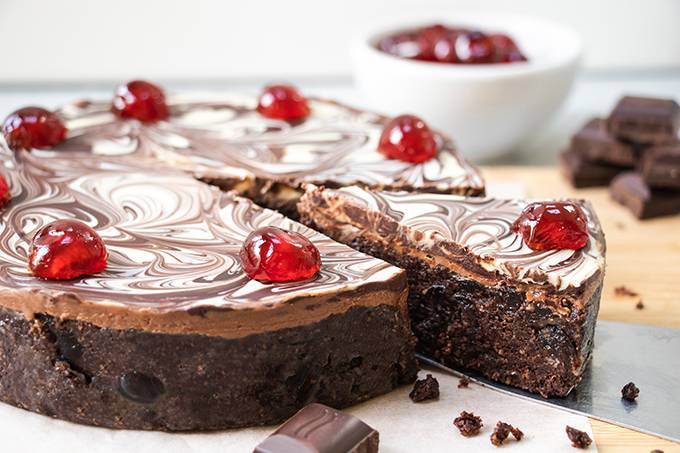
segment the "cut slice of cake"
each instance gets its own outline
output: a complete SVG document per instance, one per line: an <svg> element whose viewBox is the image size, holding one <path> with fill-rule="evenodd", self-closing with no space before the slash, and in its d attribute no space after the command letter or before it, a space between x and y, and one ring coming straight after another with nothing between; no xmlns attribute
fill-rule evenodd
<svg viewBox="0 0 680 453"><path fill-rule="evenodd" d="M552 235L577 249L533 250L513 226L529 207L526 201L473 198L436 194L414 194L403 192L371 192L358 187L335 189L309 187L298 205L302 221L339 241L405 269L409 279L409 307L412 325L418 339L417 352L444 364L475 370L492 379L548 396L565 396L578 384L590 356L605 267L605 242L598 220L590 204L584 201L556 202L579 212L583 232L571 237L558 228L529 238L533 248Z"/></svg>
<svg viewBox="0 0 680 453"><path fill-rule="evenodd" d="M0 212L0 401L65 420L113 428L172 430L208 430L279 423L313 400L342 408L415 380L416 366L406 304L406 277L401 270L381 260L363 254L246 199L225 193L180 172L160 169L145 171L134 158L118 161L116 166L104 165L96 156L75 161L68 157L43 159L36 153L25 151L3 161L2 173L11 187L12 200ZM59 219L78 220L96 231L108 250L107 270L69 280L40 279L29 273L27 257L37 231ZM282 283L269 283L251 279L243 272L239 252L250 233L262 227L276 227L305 236L318 250L321 268L312 279Z"/></svg>

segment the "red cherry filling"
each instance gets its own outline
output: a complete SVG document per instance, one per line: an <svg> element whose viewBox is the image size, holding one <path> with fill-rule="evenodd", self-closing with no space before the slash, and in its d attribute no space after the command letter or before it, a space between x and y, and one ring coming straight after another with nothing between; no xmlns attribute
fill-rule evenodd
<svg viewBox="0 0 680 453"><path fill-rule="evenodd" d="M415 163L422 163L436 156L437 148L434 135L427 125L419 118L413 115L401 115L390 120L384 127L379 142L378 149L382 154L391 159L397 159L408 162Z"/></svg>
<svg viewBox="0 0 680 453"><path fill-rule="evenodd" d="M543 250L566 249L578 250L586 245L588 241L588 235L586 217L580 207L570 202L538 202L529 204L512 226L513 231L521 234L526 245L534 250Z"/></svg>
<svg viewBox="0 0 680 453"><path fill-rule="evenodd" d="M260 95L257 111L262 115L268 118L291 121L305 119L310 113L310 108L307 100L295 87L288 85L268 85Z"/></svg>
<svg viewBox="0 0 680 453"><path fill-rule="evenodd" d="M495 54L495 49L494 44L490 38L482 32L477 31L473 31L459 35L456 41L456 51L461 62L474 64L489 63L493 62Z"/></svg>
<svg viewBox="0 0 680 453"><path fill-rule="evenodd" d="M240 259L245 273L251 278L259 281L276 282L284 282L297 281L309 279L316 275L321 266L320 253L316 246L303 235L294 231L289 231L275 227L262 227L249 234L240 251Z"/></svg>
<svg viewBox="0 0 680 453"><path fill-rule="evenodd" d="M29 270L37 277L56 280L65 280L102 271L106 269L108 252L101 238L93 229L82 222L70 219L53 221L42 227L34 237L30 248L28 260Z"/></svg>
<svg viewBox="0 0 680 453"><path fill-rule="evenodd" d="M25 107L10 114L5 120L3 126L3 135L9 147L14 150L27 150L33 148L43 149L52 147L62 141L65 137L67 130L62 120L54 113L39 107Z"/></svg>
<svg viewBox="0 0 680 453"><path fill-rule="evenodd" d="M157 85L144 81L136 80L120 86L116 90L112 105L112 111L121 118L127 118L136 119L143 122L153 122L166 119L169 115L169 110L163 90Z"/></svg>
<svg viewBox="0 0 680 453"><path fill-rule="evenodd" d="M9 186L4 176L0 175L0 208L4 206L11 201L11 194Z"/></svg>

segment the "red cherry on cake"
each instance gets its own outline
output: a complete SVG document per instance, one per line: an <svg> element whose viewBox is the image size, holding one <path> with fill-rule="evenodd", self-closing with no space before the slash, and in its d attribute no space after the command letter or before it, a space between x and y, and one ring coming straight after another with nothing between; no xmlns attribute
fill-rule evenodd
<svg viewBox="0 0 680 453"><path fill-rule="evenodd" d="M268 118L289 121L301 120L307 117L310 113L310 108L307 100L295 87L288 85L268 85L263 91L259 99L257 110L260 114Z"/></svg>
<svg viewBox="0 0 680 453"><path fill-rule="evenodd" d="M10 202L11 198L11 192L8 184L4 176L0 175L0 208L5 206L6 204Z"/></svg>
<svg viewBox="0 0 680 453"><path fill-rule="evenodd" d="M316 275L321 266L320 253L316 246L308 239L298 232L285 230L277 227L261 227L249 234L240 251L240 260L245 273L251 278L259 281L274 282L285 282L305 280L309 279Z"/></svg>
<svg viewBox="0 0 680 453"><path fill-rule="evenodd" d="M397 159L412 163L422 163L436 156L437 151L437 147L434 135L424 121L413 115L400 115L388 121L383 130L379 142L378 149L382 154L391 159Z"/></svg>
<svg viewBox="0 0 680 453"><path fill-rule="evenodd" d="M534 250L545 250L566 249L577 250L585 246L589 239L585 214L580 207L571 202L556 202L538 202L529 204L512 226L513 231L521 234L526 245Z"/></svg>
<svg viewBox="0 0 680 453"><path fill-rule="evenodd" d="M54 113L39 107L24 107L10 114L5 120L3 126L3 135L9 147L14 150L28 150L34 148L43 149L52 147L62 141L66 137L67 130L62 120Z"/></svg>
<svg viewBox="0 0 680 453"><path fill-rule="evenodd" d="M35 234L30 248L28 261L29 269L35 276L46 279L61 280L72 279L81 276L100 272L106 269L108 253L102 240L95 230L80 221L69 219L53 221L43 227Z"/></svg>
<svg viewBox="0 0 680 453"><path fill-rule="evenodd" d="M112 106L112 111L121 118L128 119L136 119L143 122L153 122L166 119L169 115L169 110L163 90L158 86L149 82L136 80L120 86L116 90Z"/></svg>

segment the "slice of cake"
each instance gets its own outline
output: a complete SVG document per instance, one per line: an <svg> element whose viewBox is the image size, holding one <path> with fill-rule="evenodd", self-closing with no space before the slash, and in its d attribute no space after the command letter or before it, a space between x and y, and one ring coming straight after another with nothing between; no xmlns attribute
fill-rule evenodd
<svg viewBox="0 0 680 453"><path fill-rule="evenodd" d="M424 157L392 154L391 158L379 151L381 136L391 120L384 116L352 108L333 101L316 98L304 98L295 90L300 107L291 119L279 112L261 108L263 93L258 106L258 97L233 94L220 94L200 96L169 96L162 106L166 114L152 122L137 114L137 118L114 111L111 101L80 101L64 106L56 112L65 122L68 133L67 139L55 147L58 153L90 151L101 156L133 155L139 160L151 160L160 165L181 169L226 190L234 190L263 206L275 209L293 218L297 215L295 205L302 192L301 183L311 183L334 187L357 184L369 188L459 194L474 196L484 194L484 183L477 169L462 158L449 138L425 128L431 136L431 148Z"/></svg>
<svg viewBox="0 0 680 453"><path fill-rule="evenodd" d="M589 203L581 201L534 204L519 200L502 200L435 194L412 194L404 192L371 192L358 187L331 189L309 187L299 204L302 221L339 241L405 269L409 279L409 307L413 329L418 339L417 351L446 365L469 368L495 380L548 396L564 396L578 384L591 353L605 265L605 242L598 220Z"/></svg>
<svg viewBox="0 0 680 453"><path fill-rule="evenodd" d="M134 158L103 170L99 159L73 161L69 157L42 159L39 153L23 152L3 161L3 174L11 190L12 199L0 212L0 401L73 422L116 428L171 430L207 430L278 423L313 400L342 408L415 380L416 367L406 304L406 277L400 269L341 244L246 199L223 192L182 173L165 170L143 172ZM283 283L263 282L244 274L241 251L251 234L264 227L280 227L284 238L294 234L312 243L321 265L311 278ZM74 253L87 254L90 250L72 242L51 258L48 247L73 230L41 235L55 220L78 224L100 238L108 251L108 261L94 273L66 280L64 259L74 261ZM42 261L49 273L35 264Z"/></svg>

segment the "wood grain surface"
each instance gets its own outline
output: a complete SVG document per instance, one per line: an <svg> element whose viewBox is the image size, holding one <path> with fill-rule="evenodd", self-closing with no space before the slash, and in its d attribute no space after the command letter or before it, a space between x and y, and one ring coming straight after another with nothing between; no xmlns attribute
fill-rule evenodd
<svg viewBox="0 0 680 453"><path fill-rule="evenodd" d="M523 182L528 198L571 197L585 198L593 203L606 235L607 247L607 267L599 319L680 328L680 215L641 222L634 218L626 209L612 201L606 188L574 190L554 167L482 167L487 182ZM648 453L656 448L666 453L680 453L680 444L674 443L595 420L591 420L598 448L601 453ZM636 292L640 296L616 296L614 289L622 285ZM644 306L643 310L635 307L641 299ZM639 396L644 399L644 388Z"/></svg>

